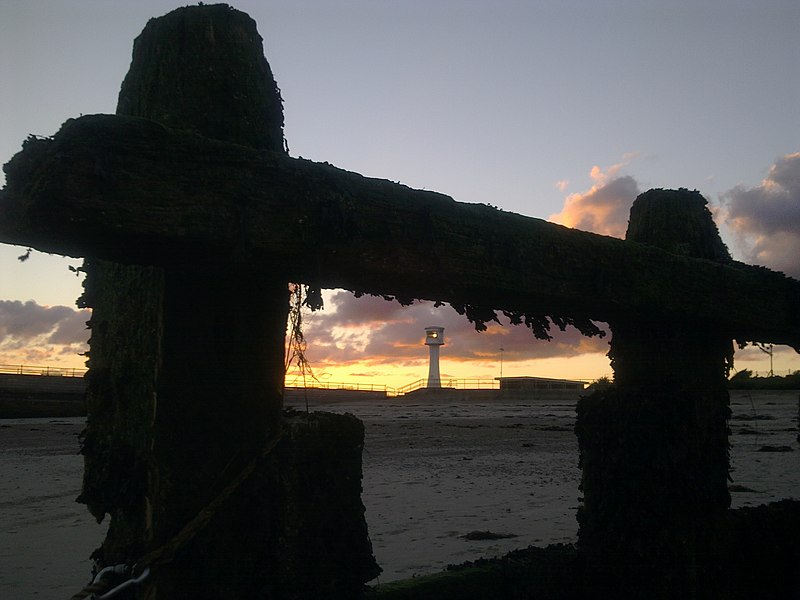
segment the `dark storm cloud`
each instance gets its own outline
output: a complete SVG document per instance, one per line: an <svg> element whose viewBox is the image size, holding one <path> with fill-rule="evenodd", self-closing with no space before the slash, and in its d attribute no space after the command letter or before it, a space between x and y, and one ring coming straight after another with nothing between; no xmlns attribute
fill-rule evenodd
<svg viewBox="0 0 800 600"><path fill-rule="evenodd" d="M794 153L782 157L771 167L766 178L756 187L737 186L722 195L722 215L727 226L737 237L737 249L745 256L745 260L783 271L791 276L800 277L800 153Z"/></svg>

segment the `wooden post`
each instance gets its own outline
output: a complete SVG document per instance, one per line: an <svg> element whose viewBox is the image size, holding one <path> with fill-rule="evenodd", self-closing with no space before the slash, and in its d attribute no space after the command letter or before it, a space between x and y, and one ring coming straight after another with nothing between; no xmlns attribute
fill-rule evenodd
<svg viewBox="0 0 800 600"><path fill-rule="evenodd" d="M718 598L722 565L712 559L730 500L727 488L728 464L727 422L729 407L726 379L733 353L730 336L701 321L671 320L636 314L611 322L613 336L610 353L616 384L579 401L577 431L581 451L583 504L579 511L579 544L587 565L587 585L595 592L635 598L705 598L711 589ZM730 261L702 197L697 192L653 190L638 197L632 209L627 239L660 246L668 251L721 261Z"/></svg>
<svg viewBox="0 0 800 600"><path fill-rule="evenodd" d="M198 515L212 507L213 518L155 567L142 592L147 598L276 598L355 597L364 582L377 575L360 502L360 455L364 429L353 417L296 416L286 422L281 415L284 372L284 342L289 304L287 280L252 269L245 228L229 251L210 253L204 260L175 260L161 268L88 260L83 304L92 307L88 392L89 417L83 445L86 466L82 499L98 519L111 514L109 534L95 556L101 565L132 563L168 544ZM118 114L147 118L180 129L254 148L284 153L281 98L262 50L255 24L247 15L223 5L182 8L150 22L134 44L133 61L119 96ZM267 458L253 463L265 446L280 433L283 437ZM222 504L215 503L244 471L250 473ZM250 199L237 198L238 219L247 222ZM318 521L335 521L323 529ZM309 495L322 506L309 505Z"/></svg>

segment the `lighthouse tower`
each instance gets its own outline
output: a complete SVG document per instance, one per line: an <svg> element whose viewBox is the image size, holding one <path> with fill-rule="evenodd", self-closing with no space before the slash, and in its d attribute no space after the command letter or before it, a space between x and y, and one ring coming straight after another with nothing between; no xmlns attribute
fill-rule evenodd
<svg viewBox="0 0 800 600"><path fill-rule="evenodd" d="M440 346L444 345L444 327L431 326L425 328L426 334L425 345L429 346L429 370L427 382L427 388L440 388L441 384L439 366L439 350Z"/></svg>

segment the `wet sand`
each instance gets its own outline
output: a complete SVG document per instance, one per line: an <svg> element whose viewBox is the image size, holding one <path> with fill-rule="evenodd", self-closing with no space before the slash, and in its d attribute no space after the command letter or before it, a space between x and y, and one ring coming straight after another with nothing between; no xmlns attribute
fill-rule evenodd
<svg viewBox="0 0 800 600"><path fill-rule="evenodd" d="M574 404L566 401L503 403L457 403L409 404L389 399L383 402L352 402L310 406L311 410L350 412L365 421L363 498L375 554L384 571L379 580L383 582L441 570L447 564L502 554L515 548L576 540L579 477L577 443L573 432ZM75 500L81 488L82 458L77 454L82 418L0 420L0 598L68 598L88 582L92 566L88 558L105 534L106 524L97 524ZM751 506L800 495L800 446L796 440L797 392L732 392L732 506ZM469 540L462 537L475 530L516 536L497 540ZM765 452L763 448L791 447L792 452Z"/></svg>
<svg viewBox="0 0 800 600"><path fill-rule="evenodd" d="M0 420L0 598L69 598L86 584L91 573L90 553L102 542L107 527L96 523L83 506L74 502L80 491L83 463L82 457L78 455L78 434L83 426L83 418L37 419Z"/></svg>

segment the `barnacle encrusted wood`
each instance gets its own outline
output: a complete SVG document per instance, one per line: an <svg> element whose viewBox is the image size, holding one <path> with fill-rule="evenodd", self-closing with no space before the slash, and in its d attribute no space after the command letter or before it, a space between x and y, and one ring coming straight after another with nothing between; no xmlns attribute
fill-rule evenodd
<svg viewBox="0 0 800 600"><path fill-rule="evenodd" d="M652 189L638 196L631 208L626 240L643 243L660 248L675 254L710 260L727 264L732 263L732 258L720 235L707 206L708 202L699 192L684 189L674 190Z"/></svg>
<svg viewBox="0 0 800 600"><path fill-rule="evenodd" d="M134 42L131 69L123 81L116 111L118 115L144 116L170 127L249 147L280 151L284 150L282 99L270 67L263 53L262 40L254 21L245 14L224 4L179 8L160 18L151 19Z"/></svg>
<svg viewBox="0 0 800 600"><path fill-rule="evenodd" d="M615 589L623 597L638 597L645 589L654 597L712 597L724 584L719 578L720 546L714 543L723 533L725 516L731 499L727 487L729 469L728 444L729 397L726 382L734 351L730 337L705 318L689 317L664 323L654 315L616 318L610 323L613 334L610 353L615 384L578 401L576 429L581 454L583 503L579 510L579 547L586 561L586 576L595 589ZM731 260L701 195L687 190L652 190L637 197L632 209L626 239L658 246L680 253L727 263Z"/></svg>
<svg viewBox="0 0 800 600"><path fill-rule="evenodd" d="M82 304L92 308L87 400L88 418L83 437L85 472L81 498L96 518L111 517L108 534L94 556L100 565L136 562L141 557L161 556L170 547L169 568L156 564L142 594L149 598L356 598L364 584L380 572L371 551L360 493L363 426L355 418L321 414L286 417L282 414L283 356L288 299L287 281L266 269L251 270L244 240L216 256L143 265L116 256L94 255L83 264L87 275ZM135 42L132 65L120 92L118 112L160 128L160 123L252 148L284 152L280 96L263 53L254 21L225 5L182 8L150 22ZM94 175L102 179L110 153L103 153ZM134 194L127 209L148 211ZM191 529L200 514L210 516L200 529ZM269 441L276 443L271 454L258 460ZM32 139L25 145L36 152L43 143ZM148 153L142 146L127 150L133 156ZM104 194L119 185L105 180ZM157 223L159 212L146 217Z"/></svg>
<svg viewBox="0 0 800 600"><path fill-rule="evenodd" d="M788 344L800 349L800 282L766 269L729 261L722 263L657 248L575 230L481 205L460 203L442 194L419 190L274 152L253 149L167 128L153 121L115 116L89 116L67 122L53 140L34 140L6 166L8 183L0 199L0 239L68 254L97 256L121 262L164 265L201 261L247 260L253 269L316 285L464 304L479 309L496 309L607 321L618 315L661 315L664 319L696 316L714 322L734 338Z"/></svg>

